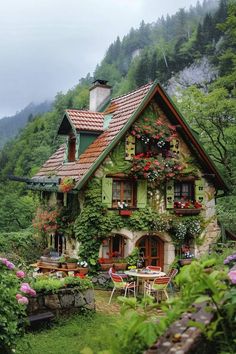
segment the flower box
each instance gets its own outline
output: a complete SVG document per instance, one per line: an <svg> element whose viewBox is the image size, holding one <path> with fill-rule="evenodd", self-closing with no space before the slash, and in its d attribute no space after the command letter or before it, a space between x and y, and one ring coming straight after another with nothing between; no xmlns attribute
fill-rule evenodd
<svg viewBox="0 0 236 354"><path fill-rule="evenodd" d="M192 264L191 263L193 259L181 259L180 258L179 263L181 266Z"/></svg>
<svg viewBox="0 0 236 354"><path fill-rule="evenodd" d="M203 209L199 208L175 208L174 210L175 214L180 215L198 215L201 211Z"/></svg>
<svg viewBox="0 0 236 354"><path fill-rule="evenodd" d="M120 209L119 212L120 215L125 216L131 216L132 214L132 210L124 209Z"/></svg>

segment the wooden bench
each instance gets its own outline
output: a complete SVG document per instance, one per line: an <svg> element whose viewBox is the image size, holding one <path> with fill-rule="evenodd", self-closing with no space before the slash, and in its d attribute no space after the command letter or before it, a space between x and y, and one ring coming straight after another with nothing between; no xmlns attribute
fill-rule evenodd
<svg viewBox="0 0 236 354"><path fill-rule="evenodd" d="M29 324L31 328L35 328L39 327L43 324L51 324L51 322L54 318L55 317L53 313L49 311L47 312L41 313L33 315L28 316Z"/></svg>

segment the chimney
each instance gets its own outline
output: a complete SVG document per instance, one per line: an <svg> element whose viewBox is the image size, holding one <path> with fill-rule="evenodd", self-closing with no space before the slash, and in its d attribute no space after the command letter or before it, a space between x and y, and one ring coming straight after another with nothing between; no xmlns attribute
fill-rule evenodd
<svg viewBox="0 0 236 354"><path fill-rule="evenodd" d="M109 81L97 79L93 82L93 86L90 89L90 97L89 110L94 111L99 111L99 110L103 105L108 100L111 95L111 91L112 87L106 84Z"/></svg>

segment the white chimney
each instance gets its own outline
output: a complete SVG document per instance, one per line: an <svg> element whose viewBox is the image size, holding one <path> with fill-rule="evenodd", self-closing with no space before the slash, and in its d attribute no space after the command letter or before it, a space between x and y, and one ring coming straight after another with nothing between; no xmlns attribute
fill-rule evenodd
<svg viewBox="0 0 236 354"><path fill-rule="evenodd" d="M89 110L94 111L99 111L99 110L103 105L108 100L111 95L111 93L112 87L108 85L107 84L108 81L104 80L100 80L98 79L93 82L93 86L90 89L90 95Z"/></svg>

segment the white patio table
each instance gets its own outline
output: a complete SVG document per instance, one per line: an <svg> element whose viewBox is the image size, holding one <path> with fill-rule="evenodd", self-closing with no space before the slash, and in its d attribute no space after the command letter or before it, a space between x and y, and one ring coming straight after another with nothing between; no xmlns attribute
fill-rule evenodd
<svg viewBox="0 0 236 354"><path fill-rule="evenodd" d="M156 271L144 270L140 270L134 269L136 270L132 270L124 271L125 274L131 277L136 277L137 279L137 284L138 292L143 293L144 293L144 289L142 286L142 291L139 290L141 290L139 286L139 283L141 279L143 284L144 280L154 280L154 279L159 277L166 276L166 273L160 271Z"/></svg>

